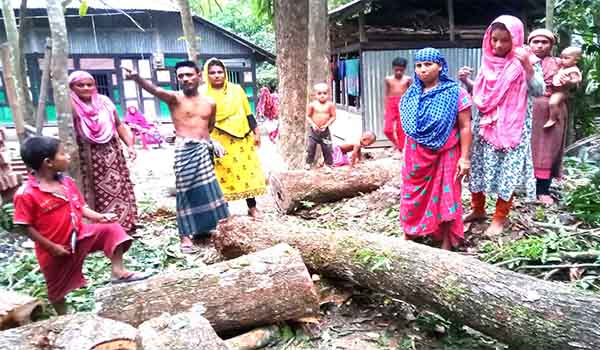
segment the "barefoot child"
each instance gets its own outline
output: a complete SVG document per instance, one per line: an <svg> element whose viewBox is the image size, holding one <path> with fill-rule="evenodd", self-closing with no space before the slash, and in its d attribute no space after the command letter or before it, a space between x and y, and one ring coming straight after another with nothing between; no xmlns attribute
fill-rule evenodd
<svg viewBox="0 0 600 350"><path fill-rule="evenodd" d="M95 251L102 251L112 262L112 283L121 283L142 280L148 278L150 274L127 271L123 264L123 255L130 247L132 240L118 223L116 214L110 213L101 214L92 210L85 204L84 199L73 180L62 174L68 167L70 160L59 140L44 136L28 138L21 148L21 156L24 162L32 171L27 181L20 187L15 195L14 204L15 208L14 223L25 226L27 234L35 243L36 257L47 284L48 298L58 314L65 314L66 309L64 296L73 290L83 287L86 282L82 273L82 267L86 256ZM98 224L84 224L83 218L87 219Z"/></svg>
<svg viewBox="0 0 600 350"><path fill-rule="evenodd" d="M582 76L581 71L577 68L577 63L582 54L582 49L575 47L566 47L561 53L560 61L561 65L560 69L554 77L552 83L554 88L552 94L549 99L549 120L544 124L544 128L549 128L556 124L560 115L562 114L562 105L568 97L565 87L566 85L577 84L582 81Z"/></svg>
<svg viewBox="0 0 600 350"><path fill-rule="evenodd" d="M361 135L360 139L354 142L337 145L333 147L333 167L339 167L349 165L352 167L356 164L361 161L361 152L362 148L372 145L376 141L376 137L374 133L370 131L366 131ZM347 153L351 153L350 160L348 157Z"/></svg>
<svg viewBox="0 0 600 350"><path fill-rule="evenodd" d="M315 96L316 100L311 102L308 107L307 120L310 126L306 164L306 170L310 168L315 159L317 144L320 144L325 162L328 167L331 167L333 163L332 154L332 142L329 127L336 119L336 107L329 99L329 89L326 83L319 83L314 86Z"/></svg>
<svg viewBox="0 0 600 350"><path fill-rule="evenodd" d="M392 65L394 74L385 78L385 103L384 126L384 133L393 144L398 152L402 152L405 141L405 135L401 123L399 109L399 104L402 97L412 82L411 78L404 75L407 65L407 60L399 57L393 60Z"/></svg>

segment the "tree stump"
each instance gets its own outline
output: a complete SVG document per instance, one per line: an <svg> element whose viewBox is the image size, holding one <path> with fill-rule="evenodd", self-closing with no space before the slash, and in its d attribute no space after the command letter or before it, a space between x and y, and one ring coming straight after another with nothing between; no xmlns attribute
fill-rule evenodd
<svg viewBox="0 0 600 350"><path fill-rule="evenodd" d="M322 170L290 170L270 175L270 190L279 211L289 215L298 209L303 201L317 203L332 202L345 198L349 198L376 190L395 176L400 176L400 161L389 158L362 162L353 168L345 167L333 168L328 174Z"/></svg>
<svg viewBox="0 0 600 350"><path fill-rule="evenodd" d="M467 325L518 349L537 350L600 349L600 299L593 294L573 289L557 283L552 283L496 267L472 258L387 236L363 232L336 231L301 227L283 223L272 222L261 224L242 217L234 217L220 225L213 239L218 250L227 257L234 257L284 242L289 244L300 251L308 267L325 275L347 280L376 291L382 292L418 305L426 306L455 322Z"/></svg>
<svg viewBox="0 0 600 350"><path fill-rule="evenodd" d="M178 314L173 316L166 314L142 323L139 327L138 344L140 349L147 350L230 350L215 332L208 321L202 315L202 310L193 309L188 312Z"/></svg>
<svg viewBox="0 0 600 350"><path fill-rule="evenodd" d="M203 310L203 315L218 333L274 323L314 314L319 311L318 296L310 276L298 252L284 243L247 256L201 268L165 273L140 282L113 286L97 290L95 296L99 316L126 322L136 326L143 322L166 313L186 312L193 307Z"/></svg>
<svg viewBox="0 0 600 350"><path fill-rule="evenodd" d="M31 316L34 311L41 306L41 301L35 298L15 292L0 289L0 330L4 330L15 327L21 326L31 322Z"/></svg>
<svg viewBox="0 0 600 350"><path fill-rule="evenodd" d="M138 350L136 343L137 330L133 327L124 323L102 318L94 315L82 313L58 317L1 332L0 333L0 349L21 350L52 350L56 349L67 350Z"/></svg>

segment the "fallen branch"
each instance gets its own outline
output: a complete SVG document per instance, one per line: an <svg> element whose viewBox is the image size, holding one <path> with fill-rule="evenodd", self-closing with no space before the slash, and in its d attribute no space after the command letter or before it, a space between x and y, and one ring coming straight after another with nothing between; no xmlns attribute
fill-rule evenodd
<svg viewBox="0 0 600 350"><path fill-rule="evenodd" d="M516 270L533 269L555 269L576 268L581 268L600 267L600 264L560 264L556 265L526 265L518 267Z"/></svg>
<svg viewBox="0 0 600 350"><path fill-rule="evenodd" d="M362 232L338 231L303 227L270 221L268 225L242 217L234 217L220 225L214 239L217 248L224 256L233 257L259 250L284 241L299 250L309 268L324 275L353 282L358 285L419 305L425 306L451 320L489 335L517 349L538 350L594 350L600 348L600 333L597 328L600 315L600 298L562 285L541 280L487 264L478 260L396 238Z"/></svg>

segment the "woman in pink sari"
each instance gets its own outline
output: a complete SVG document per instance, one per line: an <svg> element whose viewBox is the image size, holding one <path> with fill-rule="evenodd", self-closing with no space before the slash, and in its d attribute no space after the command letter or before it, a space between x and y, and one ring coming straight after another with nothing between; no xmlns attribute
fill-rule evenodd
<svg viewBox="0 0 600 350"><path fill-rule="evenodd" d="M407 140L405 147L405 158L402 171L403 181L400 214L406 239L431 235L433 239L442 242L441 248L447 250L459 244L463 236L461 193L461 178L468 174L470 168L469 151L471 144L471 101L468 94L459 84L448 77L448 65L438 50L426 47L415 54L415 76L413 82L404 95L400 104L400 113Z"/></svg>
<svg viewBox="0 0 600 350"><path fill-rule="evenodd" d="M131 179L120 141L125 142L130 157L134 160L136 155L130 131L120 121L115 107L111 100L106 96L97 93L95 80L89 73L82 71L75 71L69 75L69 84L71 91L71 99L76 136L79 148L84 194L87 203L94 210L101 213L114 213L118 215L118 221L130 235L134 233L137 220L137 207Z"/></svg>
<svg viewBox="0 0 600 350"><path fill-rule="evenodd" d="M124 119L125 124L130 128L133 133L133 137L132 141L135 145L135 137L139 136L142 143L143 149L148 150L147 144L157 144L159 148L163 141L159 131L155 124L148 122L143 114L134 106L129 106L127 109L127 113Z"/></svg>

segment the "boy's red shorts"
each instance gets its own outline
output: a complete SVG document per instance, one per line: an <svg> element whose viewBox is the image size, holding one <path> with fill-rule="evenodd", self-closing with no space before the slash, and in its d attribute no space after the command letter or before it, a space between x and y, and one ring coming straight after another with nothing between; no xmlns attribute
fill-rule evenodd
<svg viewBox="0 0 600 350"><path fill-rule="evenodd" d="M79 239L76 246L75 253L69 256L59 257L52 257L45 266L41 266L41 270L46 280L48 293L48 298L50 302L54 302L61 301L65 295L74 290L85 286L86 282L82 272L82 267L85 259L90 253L98 251L103 251L106 257L112 257L115 250L118 246L124 243L123 250L124 252L128 250L131 244L132 238L126 234L120 224L116 223L108 224L84 224L83 229L84 233L83 238Z"/></svg>

